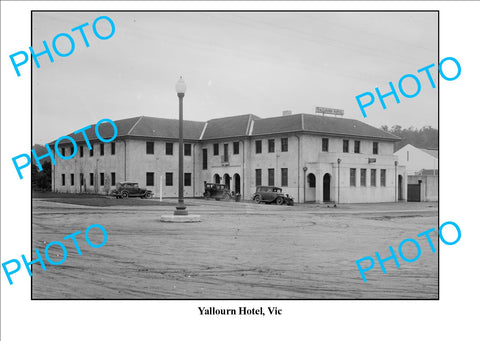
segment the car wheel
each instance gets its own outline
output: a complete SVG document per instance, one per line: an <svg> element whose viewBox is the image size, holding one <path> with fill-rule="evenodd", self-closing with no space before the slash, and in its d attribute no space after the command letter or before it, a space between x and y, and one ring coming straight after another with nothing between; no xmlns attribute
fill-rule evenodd
<svg viewBox="0 0 480 341"><path fill-rule="evenodd" d="M277 205L282 205L284 202L283 198L281 197L277 197L275 201Z"/></svg>
<svg viewBox="0 0 480 341"><path fill-rule="evenodd" d="M262 203L261 202L261 200L260 196L256 195L258 196L255 196L254 201L258 204Z"/></svg>
<svg viewBox="0 0 480 341"><path fill-rule="evenodd" d="M211 197L211 193L210 192L206 192L204 195L204 196L206 199L210 199Z"/></svg>
<svg viewBox="0 0 480 341"><path fill-rule="evenodd" d="M152 193L151 192L147 192L145 195L145 198L149 199L152 198Z"/></svg>
<svg viewBox="0 0 480 341"><path fill-rule="evenodd" d="M121 194L121 196L123 199L128 198L129 195L127 191L123 191Z"/></svg>

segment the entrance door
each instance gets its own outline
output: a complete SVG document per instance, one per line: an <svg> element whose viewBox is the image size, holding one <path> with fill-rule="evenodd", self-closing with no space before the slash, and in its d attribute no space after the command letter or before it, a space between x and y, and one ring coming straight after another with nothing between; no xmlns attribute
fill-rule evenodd
<svg viewBox="0 0 480 341"><path fill-rule="evenodd" d="M331 177L328 173L324 175L323 180L323 201L325 202L329 202L331 201L330 194L330 189Z"/></svg>
<svg viewBox="0 0 480 341"><path fill-rule="evenodd" d="M230 181L231 179L229 175L227 174L225 174L224 177L224 182L226 186L227 189L230 189Z"/></svg>
<svg viewBox="0 0 480 341"><path fill-rule="evenodd" d="M420 202L420 184L408 184L408 188L407 201L412 202Z"/></svg>
<svg viewBox="0 0 480 341"><path fill-rule="evenodd" d="M314 174L313 173L309 173L307 177L307 181L306 196L305 201L316 201L316 178Z"/></svg>
<svg viewBox="0 0 480 341"><path fill-rule="evenodd" d="M403 200L403 191L402 193L403 185L403 179L402 175L398 175L398 201Z"/></svg>
<svg viewBox="0 0 480 341"><path fill-rule="evenodd" d="M234 177L234 189L235 193L241 193L241 187L240 178L239 174L235 174Z"/></svg>

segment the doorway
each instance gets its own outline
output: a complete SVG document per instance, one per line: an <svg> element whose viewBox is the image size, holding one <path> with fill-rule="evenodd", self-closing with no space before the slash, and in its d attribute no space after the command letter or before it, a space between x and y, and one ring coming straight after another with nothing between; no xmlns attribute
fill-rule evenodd
<svg viewBox="0 0 480 341"><path fill-rule="evenodd" d="M307 186L305 196L305 201L315 202L316 200L316 178L314 174L313 173L309 173L307 177Z"/></svg>
<svg viewBox="0 0 480 341"><path fill-rule="evenodd" d="M331 201L330 192L331 179L331 175L327 173L326 173L323 178L323 201L325 202L329 202Z"/></svg>

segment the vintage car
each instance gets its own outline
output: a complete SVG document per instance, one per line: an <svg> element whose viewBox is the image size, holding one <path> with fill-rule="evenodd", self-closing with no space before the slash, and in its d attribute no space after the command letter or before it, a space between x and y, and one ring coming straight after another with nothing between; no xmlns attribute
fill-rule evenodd
<svg viewBox="0 0 480 341"><path fill-rule="evenodd" d="M231 195L230 191L224 184L210 183L205 183L205 190L203 194L204 198L208 199L211 198L218 200L224 199L225 200L231 199Z"/></svg>
<svg viewBox="0 0 480 341"><path fill-rule="evenodd" d="M281 205L286 204L290 206L294 205L293 197L291 197L287 194L282 194L282 189L278 187L268 186L258 186L255 193L253 194L252 199L258 204L262 202L269 203L276 203L277 205Z"/></svg>
<svg viewBox="0 0 480 341"><path fill-rule="evenodd" d="M149 190L145 189L139 187L138 183L132 182L121 182L116 184L116 188L110 193L117 198L137 197L146 198L153 198L153 192Z"/></svg>

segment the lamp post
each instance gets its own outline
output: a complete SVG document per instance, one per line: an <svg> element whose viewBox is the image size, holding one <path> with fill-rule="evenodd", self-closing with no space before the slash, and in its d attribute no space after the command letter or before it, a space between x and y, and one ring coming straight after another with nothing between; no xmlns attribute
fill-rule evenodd
<svg viewBox="0 0 480 341"><path fill-rule="evenodd" d="M184 153L183 130L183 98L185 94L186 90L186 85L181 76L175 87L179 101L179 162L178 187L178 205L174 211L174 215L188 215L188 212L184 203L184 193L183 182L184 176L183 163Z"/></svg>
<svg viewBox="0 0 480 341"><path fill-rule="evenodd" d="M339 157L337 160L338 167L337 168L337 203L340 203L340 164L342 160Z"/></svg>

